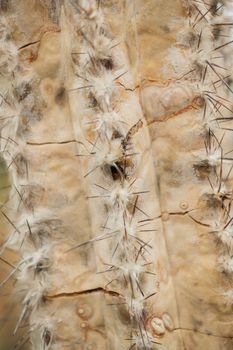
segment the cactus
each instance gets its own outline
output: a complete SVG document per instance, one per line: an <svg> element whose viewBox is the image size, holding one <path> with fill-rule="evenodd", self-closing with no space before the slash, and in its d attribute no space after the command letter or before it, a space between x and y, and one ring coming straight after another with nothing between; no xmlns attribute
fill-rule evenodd
<svg viewBox="0 0 233 350"><path fill-rule="evenodd" d="M0 284L2 289L11 278L17 279L15 289L21 305L21 312L14 329L14 335L22 325L29 324L24 336L15 344L18 349L26 343L34 350L103 349L115 350L184 349L233 349L232 317L232 285L233 257L231 204L232 198L232 130L231 43L231 19L232 3L228 1L143 1L49 0L32 1L0 1L2 14L0 26L1 54L0 62L1 82L1 152L8 168L11 184L9 199L1 209L2 216L9 228L9 236L1 248L1 255L11 248L19 253L19 260Z"/></svg>

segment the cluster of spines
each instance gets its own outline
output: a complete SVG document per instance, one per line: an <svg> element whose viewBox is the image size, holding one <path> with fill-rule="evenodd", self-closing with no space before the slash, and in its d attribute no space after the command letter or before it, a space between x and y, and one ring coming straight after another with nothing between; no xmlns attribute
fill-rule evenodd
<svg viewBox="0 0 233 350"><path fill-rule="evenodd" d="M0 287L4 286L11 278L17 276L17 285L15 292L22 297L22 309L13 333L15 334L23 321L25 322L29 319L31 314L43 305L45 292L48 285L48 271L51 265L50 261L52 244L51 237L51 225L46 225L52 220L53 215L47 210L40 209L34 210L34 199L42 187L38 184L30 181L30 164L28 159L26 142L31 125L41 119L40 110L36 108L42 103L33 93L33 80L28 72L28 66L20 61L18 55L18 49L11 39L11 33L6 19L2 16L0 25L1 33L0 45L2 51L0 66L1 78L4 82L0 95L1 99L1 155L5 161L9 172L11 184L11 190L9 198L0 209L3 218L10 228L10 235L0 249L1 256L7 248L12 248L18 251L20 259L16 265L12 265L12 272L1 282ZM44 345L44 349L48 348L52 339L52 317L45 323L41 319L39 324L31 325L27 334L20 339L14 348L18 349L30 340L30 334L36 330L41 329L41 341Z"/></svg>
<svg viewBox="0 0 233 350"><path fill-rule="evenodd" d="M92 156L93 162L89 162L90 169L84 174L86 178L98 172L97 178L102 182L93 184L98 192L88 196L88 200L100 200L101 207L107 208L107 217L102 224L104 232L89 241L93 242L111 238L113 243L109 247L109 258L104 263L106 270L98 272L111 276L105 288L109 288L111 284L117 283L124 292L123 297L131 320L130 349L150 349L153 344L153 340L146 328L146 316L145 306L146 300L156 293L156 291L148 295L143 291L142 276L149 273L155 279L155 274L151 272L148 260L149 252L153 247L149 243L140 238L140 232L155 231L155 229L147 226L153 222L140 206L138 197L146 195L148 191L135 189L137 180L134 176L140 156L135 150L133 139L143 126L141 118L130 126L128 115L123 115L118 110L120 90L117 86L117 82L126 72L119 64L112 53L112 48L115 46L108 29L102 18L101 9L94 9L85 10L79 15L83 22L80 30L82 45L78 60L76 56L74 60L77 78L76 85L72 91L76 89L85 96L87 109L91 109L91 116L85 121L87 126L84 132L86 140L91 133L93 140L88 142L92 145L88 153ZM141 221L138 217L137 212L144 216Z"/></svg>
<svg viewBox="0 0 233 350"><path fill-rule="evenodd" d="M229 49L232 53L231 47L233 42L231 28L233 24L229 19L227 12L229 4L222 2L217 2L213 1L208 4L204 1L197 1L193 0L188 2L189 19L187 28L178 36L178 45L185 46L190 53L187 56L187 65L184 71L179 71L182 75L181 83L186 83L191 84L199 101L200 119L203 128L204 142L204 151L199 160L200 171L209 185L209 192L204 194L208 208L214 211L214 217L210 216L203 224L209 227L209 232L215 235L216 240L220 246L220 255L218 261L220 265L220 269L229 276L233 271L233 240L232 211L231 209L233 192L230 179L233 167L232 149L226 150L224 143L225 139L229 140L229 136L233 131L231 124L233 111L231 102L232 100L233 89L231 84L232 78L232 72L229 63ZM226 296L232 297L232 293L225 293ZM176 63L174 67L179 67Z"/></svg>
<svg viewBox="0 0 233 350"><path fill-rule="evenodd" d="M79 88L87 91L89 103L97 115L89 122L94 124L97 137L89 153L94 155L95 163L86 176L100 168L104 176L110 176L112 180L107 187L97 184L102 192L95 197L102 197L108 208L108 220L104 226L108 227L110 222L114 229L117 242L112 252L112 260L108 262L109 266L108 272L117 271L117 279L128 287L130 292L126 300L132 320L132 324L135 332L131 346L139 349L150 348L153 341L145 329L144 318L144 302L146 298L140 285L140 275L146 272L146 262L142 262L150 246L148 242L143 242L138 236L138 229L151 220L146 218L139 223L136 219L135 212L141 210L137 205L138 197L143 193L132 190L135 183L133 177L136 162L133 157L134 150L132 140L134 132L141 127L141 120L131 126L126 124L123 117L112 107L114 96L117 92L116 81L124 72L114 75L114 60L109 53L113 45L111 39L108 35L99 9L95 6L86 13L87 28L92 32L92 40L88 36L87 32L81 29L85 51L77 60L79 67ZM225 185L231 173L232 167L228 165L232 160L228 152L224 153L222 145L224 134L219 140L215 134L218 128L232 133L232 129L221 127L224 122L229 122L233 117L226 117L224 112L233 113L225 96L220 96L218 90L232 93L229 80L229 75L225 68L218 61L218 54L229 44L221 42L224 27L224 17L221 13L221 4L217 6L206 5L203 1L190 1L189 6L190 19L187 32L182 34L182 44L190 48L189 70L185 74L182 82L192 84L197 96L201 98L203 112L202 116L206 138L205 144L206 154L204 159L211 168L210 176L208 180L210 184L210 195L220 201L220 219L211 232L215 233L226 251L225 255L221 257L224 271L228 273L233 271L232 256L232 223L231 210L232 192ZM44 292L43 281L45 277L45 271L49 265L47 248L39 238L33 236L33 216L29 205L27 218L23 217L17 226L14 230L14 235L22 237L23 232L22 244L25 244L25 235L29 236L33 244L29 244L28 255L24 257L16 267L15 271L21 270L19 275L24 280L26 274L33 272L37 274L37 279L26 278L32 282L29 293L25 296L24 307L20 320L31 310L39 305ZM19 124L20 120L18 104L23 105L23 100L28 96L24 87L16 104L12 102L12 97L2 91L2 105L4 109L4 123L2 131L2 153L12 171L12 177L15 190L14 196L18 195L20 205L24 205L24 200L18 188L21 185L17 183L21 177L28 184L28 162L23 152L18 153L19 148L23 150L22 139L18 140L17 133L22 129ZM5 38L3 42L7 42L10 58L7 64L0 63L5 75L10 73L9 63L16 66L16 48ZM50 345L51 337L50 326L45 326L42 332L46 347ZM14 104L13 117L7 115ZM223 167L227 162L228 170L225 176ZM4 128L12 128L11 132L4 132ZM109 232L101 236L107 238ZM32 217L32 221L28 219L28 215ZM7 133L7 140L3 139ZM223 60L222 54L219 61Z"/></svg>

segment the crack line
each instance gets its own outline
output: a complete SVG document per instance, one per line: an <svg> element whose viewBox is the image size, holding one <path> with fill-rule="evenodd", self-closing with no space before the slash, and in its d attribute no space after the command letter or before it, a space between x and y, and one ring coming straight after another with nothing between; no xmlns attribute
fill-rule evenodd
<svg viewBox="0 0 233 350"><path fill-rule="evenodd" d="M119 293L115 291L109 290L107 290L102 287L96 287L98 288L89 289L81 291L70 292L68 293L65 292L57 294L51 295L44 295L45 299L54 299L62 297L71 297L75 296L88 294L102 292L105 294L109 294L109 295L121 298L123 298L123 296Z"/></svg>
<svg viewBox="0 0 233 350"><path fill-rule="evenodd" d="M55 141L39 142L33 142L29 141L28 140L27 145L36 146L51 145L62 144L77 143L82 144L82 142L75 140L66 140L62 141Z"/></svg>

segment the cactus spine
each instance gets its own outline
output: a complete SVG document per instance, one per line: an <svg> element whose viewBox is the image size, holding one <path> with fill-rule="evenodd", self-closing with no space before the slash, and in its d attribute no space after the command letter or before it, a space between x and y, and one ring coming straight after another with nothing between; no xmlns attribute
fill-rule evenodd
<svg viewBox="0 0 233 350"><path fill-rule="evenodd" d="M17 278L16 290L20 295L23 307L14 332L25 322L29 321L28 334L17 343L18 348L27 340L35 350L94 349L185 349L195 345L204 350L209 343L212 350L232 346L229 324L225 329L218 321L208 324L217 314L212 306L206 316L206 322L197 327L198 311L194 310L198 298L208 304L204 293L211 293L204 279L208 272L211 276L211 283L222 281L224 288L210 300L220 308L219 314L229 317L222 305L232 299L232 289L228 287L232 270L231 169L231 83L228 71L230 39L226 41L230 26L226 17L229 3L187 1L173 4L180 16L171 19L164 31L174 31L177 40L165 50L165 59L159 70L154 61L155 77L149 77L143 63L142 32L143 14L150 16L148 8L157 11L150 2L128 2L82 1L32 2L32 20L25 14L25 20L31 28L28 35L25 30L20 14L28 11L26 0L8 8L1 20L1 49L3 53L0 63L2 86L1 150L10 172L12 187L9 200L1 210L11 232L1 249L1 253L10 248L15 249L20 253L20 260L2 282L2 288L12 276ZM208 267L197 278L191 267L188 252L201 261L196 273L208 262ZM199 278L204 291L202 300L198 289L192 294L192 282ZM130 51L127 33L135 40L136 54ZM179 238L179 232L187 231L183 245ZM199 251L195 246L201 237L204 242ZM123 16L128 25L120 27ZM187 294L191 295L194 301L190 302ZM124 7L123 15L117 11ZM212 337L208 338L208 326ZM183 284L187 277L187 286Z"/></svg>

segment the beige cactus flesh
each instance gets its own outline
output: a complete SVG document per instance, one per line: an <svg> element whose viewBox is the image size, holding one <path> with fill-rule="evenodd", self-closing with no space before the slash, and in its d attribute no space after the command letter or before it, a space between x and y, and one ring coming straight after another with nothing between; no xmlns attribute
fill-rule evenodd
<svg viewBox="0 0 233 350"><path fill-rule="evenodd" d="M1 153L8 169L11 185L9 200L0 208L8 233L0 251L2 259L12 250L17 251L19 258L0 284L2 289L13 278L17 280L13 292L18 296L21 312L15 324L14 335L24 325L26 330L15 346L18 350L24 343L32 350L146 350L153 349L176 350L229 350L233 348L232 284L233 268L232 183L232 131L233 95L231 58L233 5L231 1L132 0L33 0L7 1L0 1L1 15L0 21L1 139Z"/></svg>

